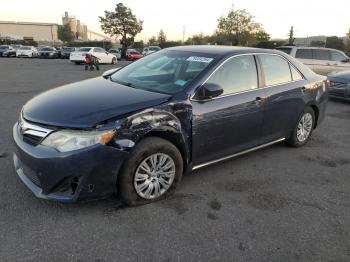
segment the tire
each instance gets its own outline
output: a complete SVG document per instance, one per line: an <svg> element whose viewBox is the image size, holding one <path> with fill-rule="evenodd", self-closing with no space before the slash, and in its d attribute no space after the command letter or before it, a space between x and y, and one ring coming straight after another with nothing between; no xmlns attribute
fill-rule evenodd
<svg viewBox="0 0 350 262"><path fill-rule="evenodd" d="M315 124L315 114L314 110L310 107L306 107L298 119L298 121L295 126L295 127L291 136L287 141L287 145L294 147L300 147L306 144L309 140L312 134ZM303 120L304 122L304 129L303 127L299 125L303 125ZM298 132L299 129L304 131L305 132L300 131Z"/></svg>
<svg viewBox="0 0 350 262"><path fill-rule="evenodd" d="M78 62L74 62L76 65L80 65L82 63Z"/></svg>
<svg viewBox="0 0 350 262"><path fill-rule="evenodd" d="M112 58L111 64L113 65L116 64L117 59L116 58Z"/></svg>
<svg viewBox="0 0 350 262"><path fill-rule="evenodd" d="M140 141L132 151L130 156L123 165L117 183L118 194L122 202L127 205L134 206L146 204L154 202L164 198L172 192L181 180L183 171L183 162L181 154L175 145L164 139L156 137L147 137ZM159 171L169 174L166 176L160 175L156 176L157 172L152 171L142 174L140 173L145 171L140 166L146 163L146 167L151 167L147 163L151 163L150 157L154 157L159 165L162 161L162 157L166 159L160 166L166 168ZM146 177L138 181L135 179L141 175ZM141 191L142 184L146 184L144 192ZM158 196L156 193L156 185L158 185ZM164 187L166 179L168 188ZM147 192L150 189L151 192L148 197ZM166 166L171 166L171 168L167 170Z"/></svg>

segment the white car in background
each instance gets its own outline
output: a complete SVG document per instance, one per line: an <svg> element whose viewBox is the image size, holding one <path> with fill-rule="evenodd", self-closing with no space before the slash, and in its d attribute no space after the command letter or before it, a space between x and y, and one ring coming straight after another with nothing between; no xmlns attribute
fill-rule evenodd
<svg viewBox="0 0 350 262"><path fill-rule="evenodd" d="M70 57L70 61L77 64L84 63L85 61L85 55L88 53L98 58L100 64L116 64L117 62L117 58L114 54L108 53L105 49L98 47L83 47L76 50L78 51L71 52Z"/></svg>
<svg viewBox="0 0 350 262"><path fill-rule="evenodd" d="M145 47L143 50L142 55L145 56L146 56L153 53L158 51L162 49L158 46L148 46L150 47Z"/></svg>
<svg viewBox="0 0 350 262"><path fill-rule="evenodd" d="M16 57L37 57L38 55L38 50L33 46L22 46L18 48L16 52Z"/></svg>

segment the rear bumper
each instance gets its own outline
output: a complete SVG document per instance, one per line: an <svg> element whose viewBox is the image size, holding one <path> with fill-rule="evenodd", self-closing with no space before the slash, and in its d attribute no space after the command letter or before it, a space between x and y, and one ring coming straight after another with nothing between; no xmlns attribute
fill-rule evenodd
<svg viewBox="0 0 350 262"><path fill-rule="evenodd" d="M13 136L15 144L15 150L13 156L14 164L17 174L24 184L39 198L64 202L75 202L78 200L83 200L103 198L116 192L116 183L119 170L124 160L129 153L109 146L98 145L87 148L66 153L62 153L50 148L41 145L33 146L24 142L16 124L13 129Z"/></svg>

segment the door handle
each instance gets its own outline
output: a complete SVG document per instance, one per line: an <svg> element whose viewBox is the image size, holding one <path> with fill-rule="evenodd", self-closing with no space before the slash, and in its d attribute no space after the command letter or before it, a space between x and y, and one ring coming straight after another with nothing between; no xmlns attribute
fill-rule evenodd
<svg viewBox="0 0 350 262"><path fill-rule="evenodd" d="M259 105L263 102L264 98L265 97L256 97L256 98L253 103L257 105Z"/></svg>

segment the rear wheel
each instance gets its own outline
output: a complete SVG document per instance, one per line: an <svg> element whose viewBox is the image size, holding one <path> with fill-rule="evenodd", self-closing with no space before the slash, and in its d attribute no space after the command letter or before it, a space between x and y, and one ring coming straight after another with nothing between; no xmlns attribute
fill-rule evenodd
<svg viewBox="0 0 350 262"><path fill-rule="evenodd" d="M303 112L300 117L297 124L296 125L291 136L287 141L289 145L294 147L298 147L302 146L306 144L310 138L314 127L315 119L315 114L313 109L309 107L307 107Z"/></svg>
<svg viewBox="0 0 350 262"><path fill-rule="evenodd" d="M149 137L144 139L136 145L123 167L118 180L118 190L121 201L128 205L138 205L150 203L161 199L174 190L181 179L183 170L183 162L181 154L177 148L177 147L168 141L157 137Z"/></svg>

